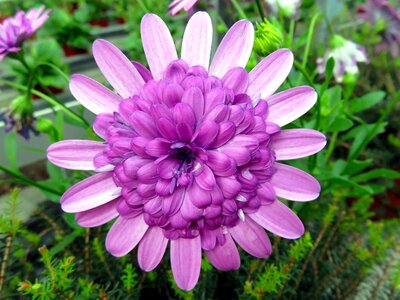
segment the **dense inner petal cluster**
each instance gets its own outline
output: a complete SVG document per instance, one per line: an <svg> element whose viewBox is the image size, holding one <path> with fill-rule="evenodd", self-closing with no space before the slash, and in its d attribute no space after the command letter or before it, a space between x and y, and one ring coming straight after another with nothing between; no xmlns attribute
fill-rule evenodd
<svg viewBox="0 0 400 300"><path fill-rule="evenodd" d="M94 158L95 168L104 171L112 171L115 184L121 188L121 196L116 209L123 218L130 218L143 214L145 222L150 226L160 226L168 239L191 238L201 235L204 249L213 249L217 243L223 244L224 235L222 231L224 227L234 227L248 213L257 211L262 202L270 203L276 198L269 181L274 172L275 156L269 145L271 135L280 131L279 126L265 121L268 113L267 103L262 100L254 107L249 96L245 94L248 84L248 73L241 67L231 69L222 79L209 75L205 68L200 66L189 67L182 59L170 63L161 80L153 80L150 74L142 74L146 82L138 94L121 102L118 111L113 114L103 113L98 115L94 127L97 134L106 140L107 148Z"/></svg>

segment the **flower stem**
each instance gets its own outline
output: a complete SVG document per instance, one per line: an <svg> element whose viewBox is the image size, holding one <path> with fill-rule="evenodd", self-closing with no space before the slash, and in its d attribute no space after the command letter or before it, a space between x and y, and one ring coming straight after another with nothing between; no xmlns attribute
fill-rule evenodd
<svg viewBox="0 0 400 300"><path fill-rule="evenodd" d="M256 0L257 9L258 9L260 16L260 17L263 22L265 17L262 5L260 0Z"/></svg>
<svg viewBox="0 0 400 300"><path fill-rule="evenodd" d="M248 19L245 13L242 8L241 8L239 3L235 0L231 0L231 1L233 5L237 11L241 19Z"/></svg>
<svg viewBox="0 0 400 300"><path fill-rule="evenodd" d="M58 196L60 196L63 194L62 193L58 191L41 184L22 175L17 172L11 170L1 165L0 166L0 170L7 174L8 174L16 178L24 183L24 184L33 186L45 191L49 192Z"/></svg>
<svg viewBox="0 0 400 300"><path fill-rule="evenodd" d="M314 15L311 20L308 32L306 45L305 48L302 63L302 67L305 68L306 68L308 60L309 53L312 40L314 33L315 26L320 14L318 13Z"/></svg>
<svg viewBox="0 0 400 300"><path fill-rule="evenodd" d="M64 78L66 82L69 82L70 79L67 74L63 71L57 66L51 63L43 62L42 62L37 65L36 64L36 68L40 67L41 66L47 66L51 68Z"/></svg>
<svg viewBox="0 0 400 300"><path fill-rule="evenodd" d="M36 95L40 97L47 102L52 105L58 107L68 115L86 127L90 127L90 125L84 118L80 116L62 103L32 88L31 92ZM20 84L4 79L0 78L0 82L1 82L17 89L24 91L28 90L27 89L26 87Z"/></svg>

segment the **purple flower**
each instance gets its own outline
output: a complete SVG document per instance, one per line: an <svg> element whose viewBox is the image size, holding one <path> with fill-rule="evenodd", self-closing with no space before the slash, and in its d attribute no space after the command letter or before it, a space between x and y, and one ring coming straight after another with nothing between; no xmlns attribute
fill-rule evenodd
<svg viewBox="0 0 400 300"><path fill-rule="evenodd" d="M400 37L400 13L394 8L390 6L386 0L367 0L367 5L360 5L359 7L357 16L361 19L369 22L375 26L380 21L385 21L384 30L380 33L382 39L380 43L376 45L375 50L378 52L386 52L390 50L393 57L397 57L399 55Z"/></svg>
<svg viewBox="0 0 400 300"><path fill-rule="evenodd" d="M27 13L20 11L13 17L6 18L0 26L0 62L8 53L12 53L20 51L22 44L26 40L47 20L50 10L43 11L46 7L42 6L38 9L34 8L30 9Z"/></svg>
<svg viewBox="0 0 400 300"><path fill-rule="evenodd" d="M167 26L158 16L151 14L144 15L141 25L142 42L150 71L136 62L131 63L120 50L106 40L96 40L93 46L93 54L98 66L116 93L84 75L74 75L70 83L71 92L85 107L97 115L93 128L105 142L78 140L62 141L49 146L48 159L56 165L69 169L92 170L98 173L74 185L60 198L63 211L75 213L77 222L84 227L99 226L117 217L106 238L106 249L115 256L124 256L138 245L138 257L140 268L150 272L160 263L169 242L172 271L178 286L186 290L192 289L198 281L203 250L212 264L220 270L234 270L240 267L240 258L235 242L254 257L265 258L271 254L271 244L264 228L277 235L291 239L300 237L304 232L303 224L297 216L276 197L299 201L315 200L319 195L320 185L313 177L302 171L277 161L304 157L320 151L327 142L320 132L308 129L279 129L309 111L316 101L317 95L312 88L305 86L293 88L273 95L289 74L293 61L293 54L287 49L278 50L264 59L248 74L244 68L252 51L254 32L252 24L246 20L236 22L225 36L209 65L212 39L212 24L208 13L198 12L190 19L184 33L180 60Z"/></svg>
<svg viewBox="0 0 400 300"><path fill-rule="evenodd" d="M190 10L199 0L173 0L169 5L169 14L171 15L175 15L179 13L182 9L186 11L186 12Z"/></svg>
<svg viewBox="0 0 400 300"><path fill-rule="evenodd" d="M346 75L350 76L350 77L358 74L359 70L357 65L359 62L368 63L367 55L365 49L361 46L349 40L345 39L339 35L334 35L330 43L331 47L325 54L323 58L317 58L317 70L322 76L325 72L326 64L328 60L332 57L335 62L333 73L337 82L343 82Z"/></svg>

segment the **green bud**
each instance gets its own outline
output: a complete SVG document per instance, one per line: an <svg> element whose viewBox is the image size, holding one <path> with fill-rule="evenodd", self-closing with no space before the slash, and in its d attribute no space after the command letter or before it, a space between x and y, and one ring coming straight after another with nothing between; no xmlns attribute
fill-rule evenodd
<svg viewBox="0 0 400 300"><path fill-rule="evenodd" d="M348 74L348 73L344 75L343 79L343 83L348 85L352 85L356 83L358 79L358 74Z"/></svg>
<svg viewBox="0 0 400 300"><path fill-rule="evenodd" d="M334 34L330 41L330 48L333 49L339 48L344 46L346 44L347 40L341 36L336 34Z"/></svg>
<svg viewBox="0 0 400 300"><path fill-rule="evenodd" d="M26 98L26 95L22 95L17 97L10 103L10 109L12 112L14 116L22 117L25 116L31 116L33 112L33 104L31 100Z"/></svg>
<svg viewBox="0 0 400 300"><path fill-rule="evenodd" d="M36 125L36 129L40 132L45 133L49 133L52 131L53 127L53 123L50 119L44 118L38 118Z"/></svg>
<svg viewBox="0 0 400 300"><path fill-rule="evenodd" d="M264 57L275 51L281 47L283 42L283 36L281 32L275 24L270 22L266 19L261 23L257 23L256 27L254 45L254 51L260 56Z"/></svg>

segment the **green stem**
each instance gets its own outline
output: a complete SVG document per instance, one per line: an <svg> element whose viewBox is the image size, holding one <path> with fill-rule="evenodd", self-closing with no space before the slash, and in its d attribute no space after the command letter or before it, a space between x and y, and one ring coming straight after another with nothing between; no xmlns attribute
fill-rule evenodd
<svg viewBox="0 0 400 300"><path fill-rule="evenodd" d="M263 23L265 17L262 5L260 0L256 0L257 9L258 9L260 16L260 17Z"/></svg>
<svg viewBox="0 0 400 300"><path fill-rule="evenodd" d="M231 0L231 1L233 5L237 11L241 19L248 19L245 13L242 8L241 8L239 3L235 0Z"/></svg>
<svg viewBox="0 0 400 300"><path fill-rule="evenodd" d="M40 97L47 102L52 105L58 107L68 115L86 127L90 127L90 124L83 118L63 104L63 103L59 102L43 93L40 92L34 89L31 90L32 94L36 95ZM20 84L15 83L11 81L3 79L0 78L0 82L20 90L25 92L28 88Z"/></svg>
<svg viewBox="0 0 400 300"><path fill-rule="evenodd" d="M326 154L325 161L326 165L328 163L333 152L335 148L336 142L338 136L338 132L334 132L329 142L329 146Z"/></svg>
<svg viewBox="0 0 400 300"><path fill-rule="evenodd" d="M303 65L296 61L294 61L294 66L300 71L307 81L309 85L313 86L314 88L314 84L313 80L307 71L305 67L301 66Z"/></svg>
<svg viewBox="0 0 400 300"><path fill-rule="evenodd" d="M30 185L38 188L44 191L45 191L49 192L58 196L60 196L63 194L58 191L41 184L26 177L1 165L0 166L0 170L7 174L8 174L18 179L27 185Z"/></svg>
<svg viewBox="0 0 400 300"><path fill-rule="evenodd" d="M36 65L36 69L37 68L40 66L47 66L51 68L64 78L66 82L69 82L70 80L69 76L57 66L51 63L43 62Z"/></svg>
<svg viewBox="0 0 400 300"><path fill-rule="evenodd" d="M307 40L304 52L302 63L302 67L305 68L306 68L308 60L309 53L312 40L314 33L315 26L320 14L318 13L314 15L311 20L309 29L308 31Z"/></svg>
<svg viewBox="0 0 400 300"><path fill-rule="evenodd" d="M295 24L295 20L293 17L290 22L289 33L288 35L287 46L289 49L292 49L293 40L294 34Z"/></svg>

